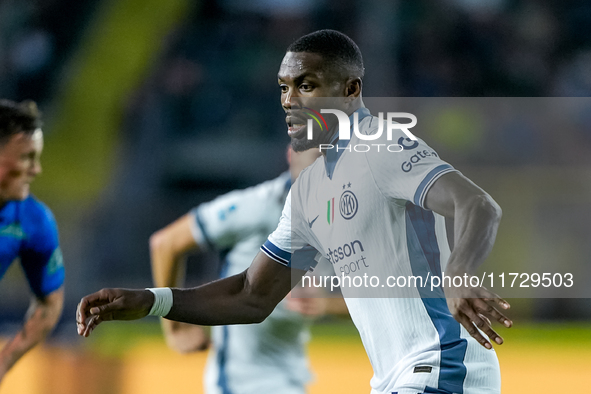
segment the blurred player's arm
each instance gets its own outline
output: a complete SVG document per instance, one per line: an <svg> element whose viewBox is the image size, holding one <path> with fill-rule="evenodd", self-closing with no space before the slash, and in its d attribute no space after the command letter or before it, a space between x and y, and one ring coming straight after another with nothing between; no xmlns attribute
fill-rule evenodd
<svg viewBox="0 0 591 394"><path fill-rule="evenodd" d="M20 252L20 262L30 287L33 294L23 327L5 346L0 352L0 379L26 352L44 339L58 323L63 308L64 298L64 284L65 272L62 253L59 245L57 227L54 217L49 210L41 205L37 205L30 213L35 216L35 226L24 240Z"/></svg>
<svg viewBox="0 0 591 394"><path fill-rule="evenodd" d="M28 351L44 339L52 330L58 322L63 307L64 295L63 287L60 288L44 297L33 297L25 318L25 322L22 328L4 347L0 352L0 381L11 367Z"/></svg>
<svg viewBox="0 0 591 394"><path fill-rule="evenodd" d="M456 276L473 275L489 254L494 244L502 212L500 207L487 193L461 174L457 172L450 172L437 179L427 193L425 203L426 207L448 218L453 219L454 225L454 247L445 270L445 276ZM480 333L476 328L477 327L498 344L502 344L503 340L491 327L489 319L497 321L508 327L512 325L511 321L496 308L509 309L509 304L498 296L484 288L444 288L451 313L467 330L471 335L487 348L493 347Z"/></svg>
<svg viewBox="0 0 591 394"><path fill-rule="evenodd" d="M323 316L328 310L327 301L321 289L297 286L287 295L285 305L286 309L292 312L295 312L299 319L317 319Z"/></svg>
<svg viewBox="0 0 591 394"><path fill-rule="evenodd" d="M201 249L191 233L191 222L196 219L190 214L186 214L169 225L153 234L150 238L150 251L153 282L156 287L183 287L186 269L186 253L190 251L197 251ZM179 353L187 353L206 349L209 343L208 332L200 326L177 322L161 318L162 329L168 346Z"/></svg>
<svg viewBox="0 0 591 394"><path fill-rule="evenodd" d="M297 312L307 318L319 318L326 314L344 314L348 315L348 311L344 303L342 296L332 297L327 289L313 286L303 286L301 282L299 286L294 287L286 299L286 305L287 309ZM321 257L316 250L316 255L314 259L318 259L318 263L312 271L308 272L307 275L320 277L333 274L334 272L330 262Z"/></svg>
<svg viewBox="0 0 591 394"><path fill-rule="evenodd" d="M288 294L292 287L292 276L300 278L307 272L279 264L260 251L248 269L242 273L201 286L189 289L173 289L173 306L165 319L201 325L221 325L258 323L263 321L273 310L278 303ZM78 334L88 336L97 325L104 321L117 320L133 320L145 317L149 312L155 300L154 294L147 290L104 289L96 293L84 297L78 306L77 314Z"/></svg>

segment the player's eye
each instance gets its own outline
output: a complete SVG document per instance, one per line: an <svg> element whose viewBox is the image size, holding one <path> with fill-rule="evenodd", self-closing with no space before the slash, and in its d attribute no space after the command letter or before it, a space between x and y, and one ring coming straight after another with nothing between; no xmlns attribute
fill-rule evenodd
<svg viewBox="0 0 591 394"><path fill-rule="evenodd" d="M282 93L286 93L288 90L288 89L287 85L283 84L280 84L279 86Z"/></svg>
<svg viewBox="0 0 591 394"><path fill-rule="evenodd" d="M300 90L308 92L312 90L313 90L313 86L310 84L301 84L300 86Z"/></svg>

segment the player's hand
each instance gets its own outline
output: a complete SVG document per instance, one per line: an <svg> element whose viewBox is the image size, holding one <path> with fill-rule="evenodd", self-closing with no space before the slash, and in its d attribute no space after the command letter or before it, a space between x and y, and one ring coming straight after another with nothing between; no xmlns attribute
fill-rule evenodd
<svg viewBox="0 0 591 394"><path fill-rule="evenodd" d="M78 305L76 314L77 330L79 335L88 337L97 325L104 321L119 320L135 320L147 316L155 300L153 293L148 290L105 289L104 289L85 297L84 296Z"/></svg>
<svg viewBox="0 0 591 394"><path fill-rule="evenodd" d="M209 338L205 329L201 326L161 319L161 321L167 345L176 352L184 354L206 350L209 346Z"/></svg>
<svg viewBox="0 0 591 394"><path fill-rule="evenodd" d="M499 311L499 309L505 310L510 308L509 303L494 293L483 287L446 287L444 289L449 309L454 318L483 346L488 349L492 348L491 344L481 333L478 329L485 333L489 339L500 345L503 343L503 339L491 326L491 321L496 321L508 328L512 326L512 321Z"/></svg>
<svg viewBox="0 0 591 394"><path fill-rule="evenodd" d="M296 312L304 316L311 318L317 318L325 314L327 303L325 298L322 298L318 292L313 289L307 288L295 287L286 297L286 309Z"/></svg>

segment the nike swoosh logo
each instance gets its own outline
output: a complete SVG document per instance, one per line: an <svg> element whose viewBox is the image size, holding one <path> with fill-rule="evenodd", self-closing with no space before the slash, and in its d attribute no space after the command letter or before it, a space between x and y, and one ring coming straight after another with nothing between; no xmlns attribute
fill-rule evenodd
<svg viewBox="0 0 591 394"><path fill-rule="evenodd" d="M309 221L308 223L310 228L312 228L312 226L317 219L318 219L319 215L317 215L311 222Z"/></svg>

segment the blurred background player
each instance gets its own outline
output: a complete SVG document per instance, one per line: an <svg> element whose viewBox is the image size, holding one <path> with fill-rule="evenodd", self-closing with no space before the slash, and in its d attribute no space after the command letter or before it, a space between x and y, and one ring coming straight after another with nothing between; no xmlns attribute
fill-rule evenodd
<svg viewBox="0 0 591 394"><path fill-rule="evenodd" d="M59 246L56 222L50 210L43 204L29 194L29 185L41 171L40 158L43 147L43 134L41 130L40 115L35 104L31 102L16 103L8 100L0 100L0 156L1 160L0 197L0 279L14 260L19 259L33 294L23 327L15 336L6 343L0 352L0 382L13 365L30 349L40 342L54 327L58 321L62 311L64 296L63 288L64 274L62 254Z"/></svg>
<svg viewBox="0 0 591 394"><path fill-rule="evenodd" d="M177 287L182 285L185 268L183 259L188 251L204 251L212 248L219 251L228 250L220 277L232 276L246 270L268 235L277 226L285 199L292 183L303 169L312 163L321 153L316 149L296 153L289 148L287 154L291 170L274 179L244 190L236 190L201 205L153 235L150 241L152 268L154 282L157 287ZM303 288L293 290L294 296L288 295L264 322L256 325L216 326L211 329L213 347L209 356L204 378L206 394L248 394L265 393L300 394L306 392L305 385L310 379L305 347L309 337L309 322L323 312L325 299L319 298L303 298ZM173 349L181 353L204 350L209 342L207 332L200 326L193 325L161 319L167 344Z"/></svg>

